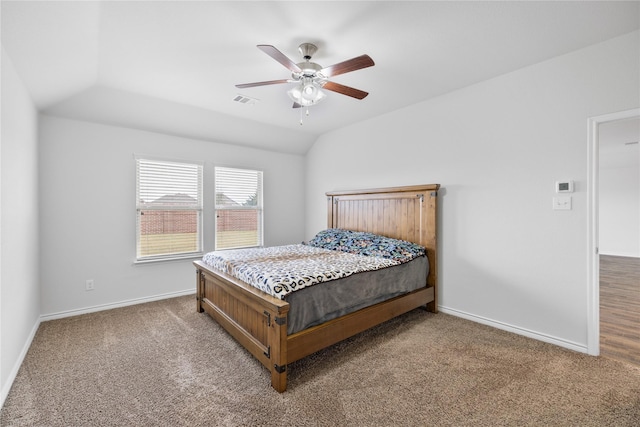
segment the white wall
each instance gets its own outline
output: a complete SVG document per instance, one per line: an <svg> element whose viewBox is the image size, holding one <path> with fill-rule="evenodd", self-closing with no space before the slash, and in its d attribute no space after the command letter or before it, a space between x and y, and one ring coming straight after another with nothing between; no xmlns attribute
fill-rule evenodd
<svg viewBox="0 0 640 427"><path fill-rule="evenodd" d="M599 249L601 254L631 257L640 257L640 167L627 167L625 168L601 168L599 176L600 190L599 204L600 208L600 232Z"/></svg>
<svg viewBox="0 0 640 427"><path fill-rule="evenodd" d="M599 166L599 254L633 257L640 257L640 148L638 144L625 146L626 142L638 141L640 130L640 118L632 121L619 121L600 124L599 133L600 137ZM624 133L621 138L611 134L611 129L622 128L632 130Z"/></svg>
<svg viewBox="0 0 640 427"><path fill-rule="evenodd" d="M304 157L224 144L182 138L160 134L46 116L40 116L41 218L41 303L43 315L53 317L104 305L115 304L179 293L195 292L195 270L190 260L134 265L135 253L135 174L134 153L205 162L205 223L205 250L213 250L213 169L215 165L252 168L264 171L264 224L266 245L296 243L304 239ZM95 280L95 291L85 291L86 279Z"/></svg>
<svg viewBox="0 0 640 427"><path fill-rule="evenodd" d="M0 406L2 406L21 363L38 326L40 312L38 274L38 227L37 112L22 82L16 73L11 61L2 48L1 91L2 95L0 153L0 358Z"/></svg>
<svg viewBox="0 0 640 427"><path fill-rule="evenodd" d="M439 278L441 308L445 311L508 329L581 351L587 351L587 149L587 118L640 106L639 32L633 33L575 52L367 121L322 136L307 154L307 239L325 226L325 191L429 183L440 183ZM551 210L555 180L574 179L573 209L568 212Z"/></svg>

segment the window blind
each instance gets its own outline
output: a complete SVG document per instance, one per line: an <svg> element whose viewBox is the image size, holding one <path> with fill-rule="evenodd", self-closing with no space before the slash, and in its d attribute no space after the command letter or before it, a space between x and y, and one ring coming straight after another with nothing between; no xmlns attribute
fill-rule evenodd
<svg viewBox="0 0 640 427"><path fill-rule="evenodd" d="M202 217L203 203L202 199L203 165L196 163L188 163L142 158L136 158L136 208L137 260L168 259L200 253L202 246Z"/></svg>
<svg viewBox="0 0 640 427"><path fill-rule="evenodd" d="M263 218L262 171L221 167L215 167L215 207L216 221L215 250L259 246L263 246L263 232L262 228Z"/></svg>

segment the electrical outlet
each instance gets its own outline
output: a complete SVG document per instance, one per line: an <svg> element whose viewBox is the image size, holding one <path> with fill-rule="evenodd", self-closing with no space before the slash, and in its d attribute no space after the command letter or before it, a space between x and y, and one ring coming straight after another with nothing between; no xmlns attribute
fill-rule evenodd
<svg viewBox="0 0 640 427"><path fill-rule="evenodd" d="M94 290L94 280L92 279L88 279L90 280L86 280L85 290L88 291Z"/></svg>

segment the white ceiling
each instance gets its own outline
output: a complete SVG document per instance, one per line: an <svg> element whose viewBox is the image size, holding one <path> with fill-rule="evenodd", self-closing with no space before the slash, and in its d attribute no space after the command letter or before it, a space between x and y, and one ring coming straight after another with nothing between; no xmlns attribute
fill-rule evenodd
<svg viewBox="0 0 640 427"><path fill-rule="evenodd" d="M640 28L640 2L585 1L553 2L469 2L327 1L323 2L115 1L43 1L2 1L2 44L39 110L45 113L213 141L234 143L294 153L305 153L320 134L370 118L627 33ZM291 72L255 47L259 44L272 44L295 62L302 61L296 47L303 42L313 42L320 48L312 60L325 67L367 53L374 59L376 66L333 77L333 81L371 93L362 101L329 91L326 101L310 109L310 114L300 126L300 109L293 109L286 94L289 84L237 89L234 84L288 78ZM260 100L253 106L232 101L237 93Z"/></svg>

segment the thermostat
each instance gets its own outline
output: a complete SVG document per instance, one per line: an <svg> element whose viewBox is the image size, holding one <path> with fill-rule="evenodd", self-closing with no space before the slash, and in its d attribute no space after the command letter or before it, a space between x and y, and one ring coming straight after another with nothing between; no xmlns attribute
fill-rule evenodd
<svg viewBox="0 0 640 427"><path fill-rule="evenodd" d="M569 193L574 191L574 185L573 181L557 181L556 184L556 192L559 193Z"/></svg>

